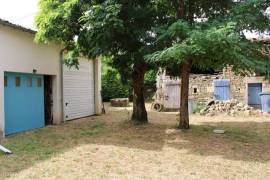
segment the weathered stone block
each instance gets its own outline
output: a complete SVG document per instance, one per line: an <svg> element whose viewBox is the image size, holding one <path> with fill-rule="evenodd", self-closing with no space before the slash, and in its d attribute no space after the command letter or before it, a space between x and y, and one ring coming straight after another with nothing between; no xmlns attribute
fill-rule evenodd
<svg viewBox="0 0 270 180"><path fill-rule="evenodd" d="M111 106L116 107L127 107L129 104L129 99L127 98L114 98L116 99L111 99L110 102L111 102Z"/></svg>

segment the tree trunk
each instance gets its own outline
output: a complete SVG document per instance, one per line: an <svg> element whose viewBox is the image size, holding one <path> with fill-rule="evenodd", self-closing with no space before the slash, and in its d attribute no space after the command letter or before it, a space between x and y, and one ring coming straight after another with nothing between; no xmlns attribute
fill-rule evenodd
<svg viewBox="0 0 270 180"><path fill-rule="evenodd" d="M145 70L144 65L135 65L134 67L134 71L132 76L133 82L133 106L132 121L133 121L140 124L147 123L148 121L147 112L145 107L144 92L144 80Z"/></svg>
<svg viewBox="0 0 270 180"><path fill-rule="evenodd" d="M178 4L177 17L179 19L180 19L184 20L185 18L185 4L184 0L179 0Z"/></svg>
<svg viewBox="0 0 270 180"><path fill-rule="evenodd" d="M189 88L189 79L190 65L188 61L187 63L181 64L180 70L181 72L180 76L181 78L181 86L180 105L180 119L179 128L182 129L189 129L189 117L188 106ZM185 1L183 0L179 0L179 5L177 13L177 18L180 19L184 20L185 18Z"/></svg>
<svg viewBox="0 0 270 180"><path fill-rule="evenodd" d="M189 129L189 114L188 107L189 89L189 75L191 66L189 62L181 65L181 76L180 74L181 80L181 89L180 106L180 119L179 128L182 129Z"/></svg>

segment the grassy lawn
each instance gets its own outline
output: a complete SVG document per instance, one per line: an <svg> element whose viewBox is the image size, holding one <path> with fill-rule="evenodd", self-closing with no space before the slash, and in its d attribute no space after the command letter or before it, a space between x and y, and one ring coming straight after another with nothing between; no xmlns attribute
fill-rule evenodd
<svg viewBox="0 0 270 180"><path fill-rule="evenodd" d="M69 122L59 126L52 126L42 129L11 136L0 142L15 153L9 156L0 154L0 179L252 179L270 179L270 117L239 117L219 116L213 117L191 116L191 129L183 131L177 129L176 113L163 113L149 112L150 123L142 126L134 126L128 121L130 114L130 108L107 108L107 114L103 116L97 116ZM220 135L211 133L214 128L222 128L226 130L226 134Z"/></svg>

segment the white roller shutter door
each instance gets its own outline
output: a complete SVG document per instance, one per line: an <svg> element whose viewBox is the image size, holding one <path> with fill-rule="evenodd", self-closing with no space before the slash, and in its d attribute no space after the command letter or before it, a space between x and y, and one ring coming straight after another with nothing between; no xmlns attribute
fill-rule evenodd
<svg viewBox="0 0 270 180"><path fill-rule="evenodd" d="M64 107L64 112L65 120L70 120L84 117L89 116L95 114L95 102L94 98L95 94L94 69L94 61L89 61L85 59L79 59L80 66L79 64L79 70L74 67L69 68L64 65L63 70L63 85Z"/></svg>

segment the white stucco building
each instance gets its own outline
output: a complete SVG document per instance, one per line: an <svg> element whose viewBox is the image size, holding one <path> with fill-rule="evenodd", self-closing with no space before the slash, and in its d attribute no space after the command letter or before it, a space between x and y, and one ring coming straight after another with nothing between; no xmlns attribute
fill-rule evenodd
<svg viewBox="0 0 270 180"><path fill-rule="evenodd" d="M32 30L16 25L0 19L0 135L4 136L15 133L43 127L47 124L59 124L65 121L101 113L101 98L100 94L101 88L101 64L100 60L94 60L80 59L80 66L79 70L75 69L69 69L62 64L62 50L60 46L56 45L51 45L37 44L33 41L36 32Z"/></svg>

